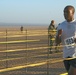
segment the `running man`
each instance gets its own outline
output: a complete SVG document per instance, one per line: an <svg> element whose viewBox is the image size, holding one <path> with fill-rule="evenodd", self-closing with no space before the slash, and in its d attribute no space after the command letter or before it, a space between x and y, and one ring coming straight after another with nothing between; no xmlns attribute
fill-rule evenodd
<svg viewBox="0 0 76 75"><path fill-rule="evenodd" d="M65 7L64 10L64 15L65 21L64 21L58 26L57 31L56 40L56 44L60 44L62 41L63 47L64 45L63 50L63 54L64 62L63 60L64 64L64 65L68 73L68 75L76 75L76 44L75 46L76 42L76 20L74 18L75 8L73 6L69 5ZM68 59L71 58L70 60Z"/></svg>

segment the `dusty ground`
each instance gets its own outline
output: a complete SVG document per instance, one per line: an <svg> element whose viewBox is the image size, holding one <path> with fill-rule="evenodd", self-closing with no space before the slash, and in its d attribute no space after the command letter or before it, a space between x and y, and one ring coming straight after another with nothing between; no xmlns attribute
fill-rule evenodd
<svg viewBox="0 0 76 75"><path fill-rule="evenodd" d="M55 53L55 49L52 49L53 53L51 54L49 54L48 49L48 40L47 27L33 27L29 26L31 27L24 27L24 31L22 32L20 31L20 27L11 27L1 28L0 31L0 75L58 75L65 72L64 66L62 60L63 60L62 57L62 52L60 49L58 53ZM25 41L28 40L27 42ZM33 41L28 41L31 40ZM9 68L11 69L8 69ZM14 70L11 70L12 69Z"/></svg>

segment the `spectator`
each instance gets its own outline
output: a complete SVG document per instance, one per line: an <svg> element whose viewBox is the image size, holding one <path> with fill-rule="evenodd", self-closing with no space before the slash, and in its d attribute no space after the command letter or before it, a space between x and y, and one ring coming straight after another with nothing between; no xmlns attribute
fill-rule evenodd
<svg viewBox="0 0 76 75"><path fill-rule="evenodd" d="M23 26L22 25L20 29L22 33L23 30Z"/></svg>
<svg viewBox="0 0 76 75"><path fill-rule="evenodd" d="M54 41L55 36L54 32L56 31L53 30L56 30L55 26L55 22L56 21L52 20L48 28L48 33L49 45L50 49L49 47L49 52L52 53L52 50L55 40Z"/></svg>

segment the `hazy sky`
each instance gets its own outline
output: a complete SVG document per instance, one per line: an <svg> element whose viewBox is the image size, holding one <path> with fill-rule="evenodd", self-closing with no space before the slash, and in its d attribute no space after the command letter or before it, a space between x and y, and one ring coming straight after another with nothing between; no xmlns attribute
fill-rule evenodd
<svg viewBox="0 0 76 75"><path fill-rule="evenodd" d="M55 20L56 24L57 24L63 21L64 19L63 14L63 10L66 5L73 5L75 8L76 10L76 0L0 0L0 23L3 23L1 22L6 23L21 23L36 24L50 24L50 23L52 19Z"/></svg>

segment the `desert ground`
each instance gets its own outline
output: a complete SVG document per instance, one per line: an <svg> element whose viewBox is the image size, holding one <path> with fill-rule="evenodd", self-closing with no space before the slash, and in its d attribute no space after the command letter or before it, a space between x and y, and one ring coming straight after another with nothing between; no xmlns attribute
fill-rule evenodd
<svg viewBox="0 0 76 75"><path fill-rule="evenodd" d="M47 31L48 26L24 26L22 33L20 30L20 26L8 26L2 27L1 25L0 30L0 75L59 75L65 72L66 72L63 64L62 51L63 50L59 50L59 52L55 52L56 50L54 48L52 49L53 53L51 54L49 53L48 40L48 29Z"/></svg>

